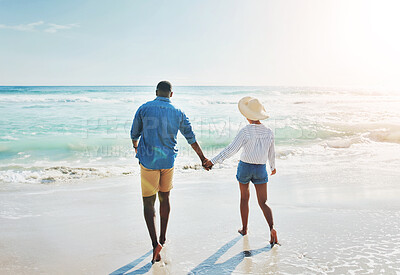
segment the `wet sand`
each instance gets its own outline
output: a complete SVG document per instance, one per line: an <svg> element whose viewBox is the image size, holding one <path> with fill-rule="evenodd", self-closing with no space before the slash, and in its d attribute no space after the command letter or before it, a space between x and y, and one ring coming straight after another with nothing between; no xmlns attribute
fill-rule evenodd
<svg viewBox="0 0 400 275"><path fill-rule="evenodd" d="M195 171L176 173L174 188L171 195L172 207L166 245L161 252L162 262L151 265L151 245L143 218L139 179L136 175L60 185L26 184L2 185L0 195L0 274L237 274L400 274L400 227L399 176L397 171L386 171L382 168L360 170L342 169L339 174L335 168L322 166L315 170L288 173L278 170L278 174L270 179L268 187L269 203L272 208L281 246L270 249L267 225L257 204L255 193L252 186L248 236L242 237L236 231L241 225L239 211L239 192L233 169L215 169L211 172Z"/></svg>

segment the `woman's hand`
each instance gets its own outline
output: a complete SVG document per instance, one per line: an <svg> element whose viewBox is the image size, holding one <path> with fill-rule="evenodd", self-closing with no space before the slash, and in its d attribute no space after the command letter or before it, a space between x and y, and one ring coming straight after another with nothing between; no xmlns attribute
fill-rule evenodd
<svg viewBox="0 0 400 275"><path fill-rule="evenodd" d="M271 176L272 175L276 174L276 169L275 169L271 172Z"/></svg>

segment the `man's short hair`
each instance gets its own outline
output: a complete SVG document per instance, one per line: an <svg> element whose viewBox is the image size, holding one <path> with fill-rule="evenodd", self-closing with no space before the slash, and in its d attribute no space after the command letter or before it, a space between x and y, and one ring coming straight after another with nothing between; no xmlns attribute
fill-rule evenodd
<svg viewBox="0 0 400 275"><path fill-rule="evenodd" d="M168 81L162 81L158 83L157 88L158 91L164 93L162 94L166 93L170 93L172 89L172 86L170 82Z"/></svg>

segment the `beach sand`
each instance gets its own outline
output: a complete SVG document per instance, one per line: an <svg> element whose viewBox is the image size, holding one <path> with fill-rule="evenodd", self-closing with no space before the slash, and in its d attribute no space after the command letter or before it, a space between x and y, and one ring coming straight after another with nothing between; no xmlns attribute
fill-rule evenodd
<svg viewBox="0 0 400 275"><path fill-rule="evenodd" d="M400 207L398 182L399 172L386 170L382 167L352 170L337 164L337 167L309 167L305 170L280 171L270 179L268 186L269 204L272 208L281 246L270 248L267 225L257 204L254 189L252 185L248 236L242 237L236 231L241 225L239 211L239 193L234 169L214 169L210 172L189 170L175 174L174 188L171 194L171 213L166 244L162 251L162 262L151 265L151 244L143 218L139 176L129 176L66 184L22 184L2 185L0 195L0 274L237 274L400 274Z"/></svg>

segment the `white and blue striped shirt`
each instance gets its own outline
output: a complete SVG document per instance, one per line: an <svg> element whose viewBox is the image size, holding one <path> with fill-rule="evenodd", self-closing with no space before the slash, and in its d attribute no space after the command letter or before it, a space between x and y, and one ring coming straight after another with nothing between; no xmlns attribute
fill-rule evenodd
<svg viewBox="0 0 400 275"><path fill-rule="evenodd" d="M275 152L273 131L262 124L249 124L240 130L238 134L230 145L229 145L215 157L211 161L213 164L218 163L222 163L225 159L229 158L238 152L243 146L243 150L240 157L240 160L247 163L256 164L266 164L268 160L272 172L275 168Z"/></svg>

